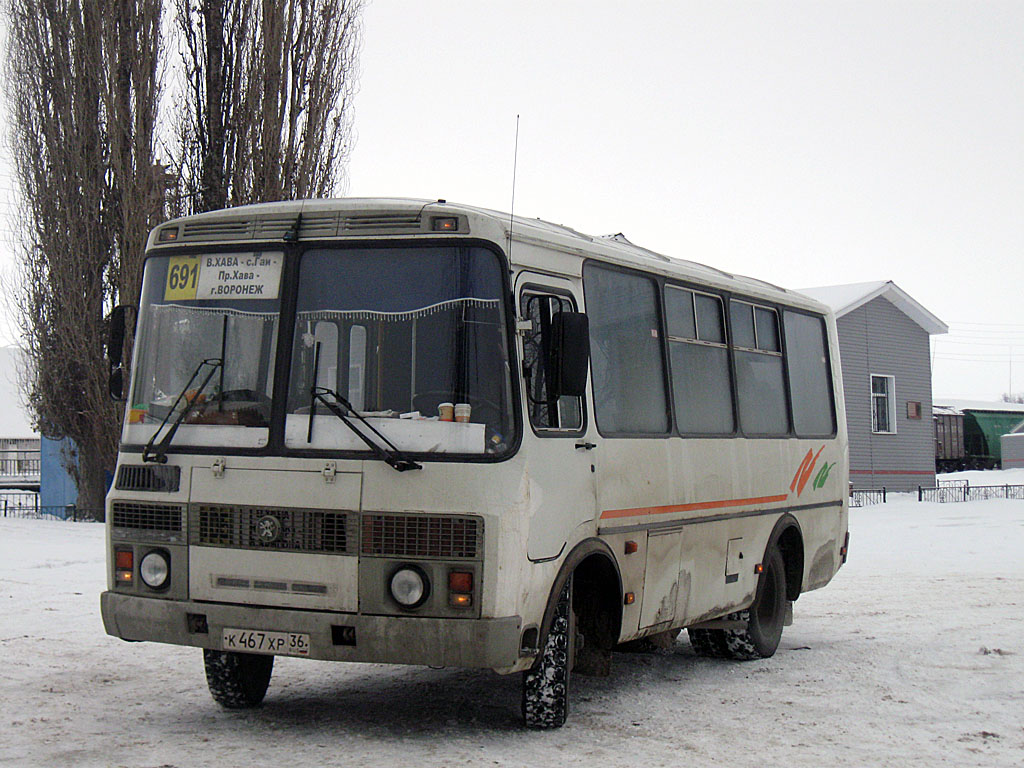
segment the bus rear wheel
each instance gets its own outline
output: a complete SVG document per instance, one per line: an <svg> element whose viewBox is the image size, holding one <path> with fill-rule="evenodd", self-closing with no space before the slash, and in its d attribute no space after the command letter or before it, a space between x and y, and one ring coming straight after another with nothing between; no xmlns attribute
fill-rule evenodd
<svg viewBox="0 0 1024 768"><path fill-rule="evenodd" d="M230 709L240 709L249 708L259 705L264 698L271 678L274 660L272 655L251 654L204 649L204 664L209 689L212 696L221 706Z"/></svg>
<svg viewBox="0 0 1024 768"><path fill-rule="evenodd" d="M687 628L691 646L694 652L698 656L709 658L723 658L727 656L727 649L725 643L724 630L716 629Z"/></svg>
<svg viewBox="0 0 1024 768"><path fill-rule="evenodd" d="M572 577L570 577L561 590L548 633L539 657L531 669L523 673L522 690L522 713L525 724L530 728L549 729L561 727L567 719L570 675L575 642L575 617L572 610Z"/></svg>
<svg viewBox="0 0 1024 768"><path fill-rule="evenodd" d="M778 549L774 547L766 556L755 600L749 609L732 614L728 618L746 622L744 629L722 631L722 640L727 658L739 660L751 660L771 657L775 653L780 642L785 619L786 605L786 587L784 561Z"/></svg>

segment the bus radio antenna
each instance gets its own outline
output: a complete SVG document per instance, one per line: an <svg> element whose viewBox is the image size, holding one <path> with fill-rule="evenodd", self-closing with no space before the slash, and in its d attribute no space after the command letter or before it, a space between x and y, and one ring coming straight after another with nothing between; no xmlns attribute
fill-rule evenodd
<svg viewBox="0 0 1024 768"><path fill-rule="evenodd" d="M511 262L514 210L517 166L518 146L519 124L520 114L516 115L516 125L514 149L513 175L512 182L512 192L510 209L508 256Z"/></svg>

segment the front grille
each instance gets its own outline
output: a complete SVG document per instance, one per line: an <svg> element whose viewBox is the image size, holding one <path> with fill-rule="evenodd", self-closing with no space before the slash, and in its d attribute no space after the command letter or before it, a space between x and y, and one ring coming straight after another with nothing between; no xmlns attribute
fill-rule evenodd
<svg viewBox="0 0 1024 768"><path fill-rule="evenodd" d="M119 490L172 493L178 491L180 486L180 467L163 465L122 465L118 470L115 487Z"/></svg>
<svg viewBox="0 0 1024 768"><path fill-rule="evenodd" d="M370 514L364 516L361 543L362 555L459 559L473 559L480 556L482 522L479 518L450 516Z"/></svg>
<svg viewBox="0 0 1024 768"><path fill-rule="evenodd" d="M139 503L115 501L112 506L113 519L112 523L114 528L175 532L182 530L182 509L180 505Z"/></svg>
<svg viewBox="0 0 1024 768"><path fill-rule="evenodd" d="M335 554L349 554L355 542L356 515L343 512L215 505L196 505L191 509L191 544L274 551L290 551Z"/></svg>

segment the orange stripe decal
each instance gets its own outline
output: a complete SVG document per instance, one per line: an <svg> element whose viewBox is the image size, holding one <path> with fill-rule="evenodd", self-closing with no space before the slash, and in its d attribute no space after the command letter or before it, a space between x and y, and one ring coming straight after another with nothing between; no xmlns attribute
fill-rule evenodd
<svg viewBox="0 0 1024 768"><path fill-rule="evenodd" d="M649 515L656 515L699 510L706 510L780 502L788 500L787 494L773 496L690 503L686 504L613 510L604 511L601 515L601 519L608 519Z"/></svg>

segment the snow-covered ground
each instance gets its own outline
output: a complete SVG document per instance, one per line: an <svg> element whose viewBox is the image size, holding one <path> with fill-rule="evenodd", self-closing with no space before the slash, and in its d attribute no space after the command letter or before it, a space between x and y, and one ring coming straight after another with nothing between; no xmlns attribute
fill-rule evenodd
<svg viewBox="0 0 1024 768"><path fill-rule="evenodd" d="M974 470L941 474L936 477L939 482L960 481L966 481L972 486L999 485L1005 484L1014 485L1024 485L1024 468L1016 468L999 471L985 470Z"/></svg>
<svg viewBox="0 0 1024 768"><path fill-rule="evenodd" d="M525 732L518 724L519 680L476 671L337 664L279 658L266 702L258 711L221 711L206 692L200 651L153 644L129 644L103 635L97 596L104 587L103 532L99 525L0 519L0 766L450 766L454 765L585 766L1011 766L1024 766L1024 501L992 501L939 505L898 497L888 504L851 511L851 559L827 588L802 596L775 658L747 663L698 659L683 636L671 651L655 655L617 654L611 679L574 678L573 709L567 726L554 732ZM972 485L1024 481L1007 473L986 472Z"/></svg>

